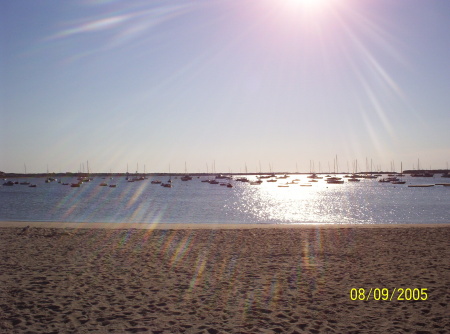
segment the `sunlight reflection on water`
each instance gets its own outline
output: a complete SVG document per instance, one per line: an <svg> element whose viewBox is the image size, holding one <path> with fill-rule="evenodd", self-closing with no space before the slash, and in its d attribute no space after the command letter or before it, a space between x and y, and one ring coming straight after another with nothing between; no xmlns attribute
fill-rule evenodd
<svg viewBox="0 0 450 334"><path fill-rule="evenodd" d="M25 186L0 187L0 220L95 222L192 223L251 223L300 224L305 223L326 224L433 223L449 223L450 211L450 187L436 186L432 188L409 188L405 185L399 186L379 183L375 180L364 180L359 183L346 183L341 185L327 184L322 180L307 187L299 186L309 182L305 177L297 184L289 184L289 187L278 187L283 181L254 185L232 181L235 187L231 188L201 182L199 178L188 182L174 181L174 187L169 189L149 183L151 180L129 183L122 179L115 180L118 188L100 187L100 178L74 189L57 183L44 184L42 179L34 180L40 185L36 188L29 188Z"/></svg>

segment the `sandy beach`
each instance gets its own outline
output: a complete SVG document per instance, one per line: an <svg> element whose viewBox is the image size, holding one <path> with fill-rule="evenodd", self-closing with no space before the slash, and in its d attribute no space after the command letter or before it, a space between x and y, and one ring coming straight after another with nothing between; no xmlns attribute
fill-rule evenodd
<svg viewBox="0 0 450 334"><path fill-rule="evenodd" d="M440 225L408 226L335 226L331 227L247 226L179 226L161 225L124 227L118 226L77 224L49 223L14 223L2 222L0 228L0 333L329 333L450 333L450 226ZM355 290L351 295L351 289L365 289L364 293Z"/></svg>

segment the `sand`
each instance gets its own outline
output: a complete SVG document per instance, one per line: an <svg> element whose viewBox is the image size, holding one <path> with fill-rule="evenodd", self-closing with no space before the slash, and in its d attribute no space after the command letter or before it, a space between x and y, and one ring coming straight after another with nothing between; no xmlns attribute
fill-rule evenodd
<svg viewBox="0 0 450 334"><path fill-rule="evenodd" d="M85 225L49 224L30 224L32 228L22 231L24 223L15 225L4 222L0 226L0 333L417 333L450 333L450 226L355 227L339 226L333 228L308 226L299 228L275 227L258 228L246 226L224 229L219 226L199 228L161 225L148 229L111 229L105 225L87 229ZM390 293L399 288L426 289L427 300L398 300L399 290L392 294L392 300L375 300L372 293L368 300L350 300L351 288L366 288L366 297L371 288L387 288Z"/></svg>

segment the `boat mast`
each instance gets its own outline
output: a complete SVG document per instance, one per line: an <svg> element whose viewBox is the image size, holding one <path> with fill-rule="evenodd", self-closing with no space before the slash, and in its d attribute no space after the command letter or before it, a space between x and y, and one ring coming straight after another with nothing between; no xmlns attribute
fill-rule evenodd
<svg viewBox="0 0 450 334"><path fill-rule="evenodd" d="M336 173L339 173L338 168L338 164L337 153L336 155Z"/></svg>

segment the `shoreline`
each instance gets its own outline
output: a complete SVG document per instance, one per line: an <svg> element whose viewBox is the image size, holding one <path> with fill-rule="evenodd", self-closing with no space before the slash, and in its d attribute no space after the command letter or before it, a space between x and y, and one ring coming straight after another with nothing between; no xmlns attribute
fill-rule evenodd
<svg viewBox="0 0 450 334"><path fill-rule="evenodd" d="M450 227L450 223L412 224L340 224L320 223L316 224L312 223L288 224L235 224L213 223L133 223L79 222L51 222L29 221L0 221L0 228L22 228L28 226L36 228L67 228L71 229L75 228L92 229L130 229L145 230L149 229L168 230L234 230L261 229L351 229L404 228L431 228Z"/></svg>

